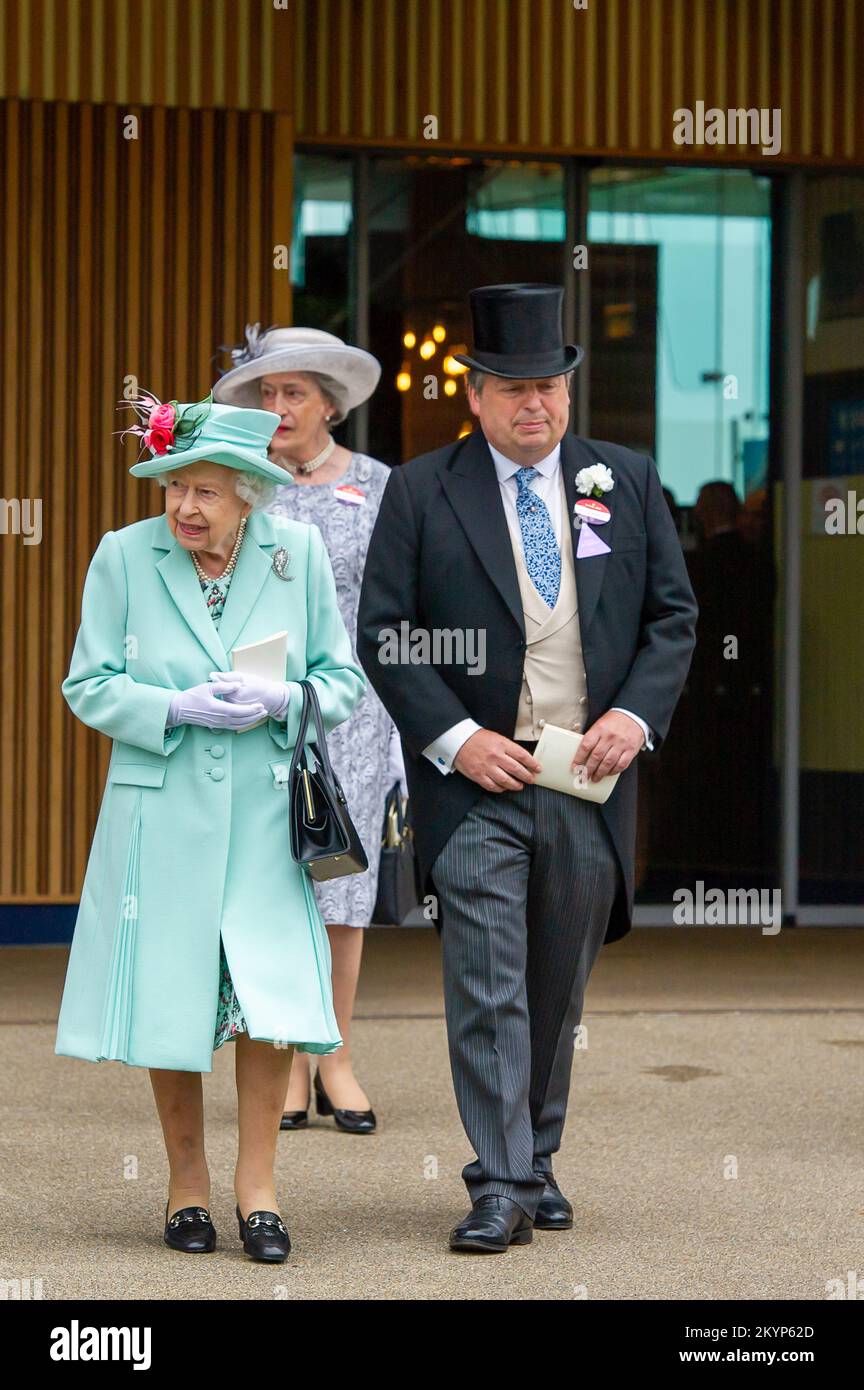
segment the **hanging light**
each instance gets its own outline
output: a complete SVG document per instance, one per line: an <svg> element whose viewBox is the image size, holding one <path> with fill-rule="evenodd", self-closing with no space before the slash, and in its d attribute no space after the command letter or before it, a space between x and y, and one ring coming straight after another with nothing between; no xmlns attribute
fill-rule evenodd
<svg viewBox="0 0 864 1390"><path fill-rule="evenodd" d="M461 427L458 434L458 438L462 438L472 433L473 431L473 426L470 420L466 420Z"/></svg>
<svg viewBox="0 0 864 1390"><path fill-rule="evenodd" d="M439 344L445 340L446 332L444 326L439 323L434 326L432 330L432 338Z"/></svg>
<svg viewBox="0 0 864 1390"><path fill-rule="evenodd" d="M431 358L437 350L435 342L432 339L428 338L423 341L419 349L419 352L422 359L427 360Z"/></svg>
<svg viewBox="0 0 864 1390"><path fill-rule="evenodd" d="M411 350L416 344L416 334L412 331L408 329L403 336L403 344L406 349Z"/></svg>
<svg viewBox="0 0 864 1390"><path fill-rule="evenodd" d="M443 364L444 371L451 376L456 376L464 374L468 370L465 365L457 361L452 354L447 354L444 359ZM467 348L463 345L456 350L463 352L467 352Z"/></svg>
<svg viewBox="0 0 864 1390"><path fill-rule="evenodd" d="M399 391L406 392L411 389L412 380L410 371L407 361L396 376L396 386Z"/></svg>
<svg viewBox="0 0 864 1390"><path fill-rule="evenodd" d="M455 381L451 379L447 379L444 383L444 393L448 396L453 396L457 390L457 386Z"/></svg>
<svg viewBox="0 0 864 1390"><path fill-rule="evenodd" d="M630 302L603 305L604 325L604 336L611 340L632 337L635 331L635 303Z"/></svg>

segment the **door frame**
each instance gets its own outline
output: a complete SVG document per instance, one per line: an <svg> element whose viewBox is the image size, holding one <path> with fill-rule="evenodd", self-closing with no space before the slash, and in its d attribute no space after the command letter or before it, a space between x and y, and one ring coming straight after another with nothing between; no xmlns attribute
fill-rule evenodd
<svg viewBox="0 0 864 1390"><path fill-rule="evenodd" d="M780 679L775 694L781 718L779 821L776 862L783 903L783 925L864 925L864 905L800 904L800 827L801 552L800 533L803 461L804 314L803 247L806 176L801 168L766 169L765 165L740 160L700 166L695 160L691 167L744 170L772 181L771 291L769 396L771 476L783 482L783 562L779 594L783 613ZM587 353L576 377L571 424L579 435L590 435L590 266L577 275L573 273L573 247L587 244L590 171L596 167L669 168L675 161L555 156L525 150L461 150L451 152L460 158L541 160L563 166L566 233L562 249L565 339L583 344ZM294 153L331 154L353 162L355 195L350 246L354 341L368 349L368 199L370 163L377 156L391 158L417 153L414 148L372 147L362 150L319 144L305 145L300 141ZM636 926L672 925L672 903L636 905L633 919ZM351 414L351 445L365 448L368 426L365 406ZM446 156L449 151L436 149L436 157Z"/></svg>

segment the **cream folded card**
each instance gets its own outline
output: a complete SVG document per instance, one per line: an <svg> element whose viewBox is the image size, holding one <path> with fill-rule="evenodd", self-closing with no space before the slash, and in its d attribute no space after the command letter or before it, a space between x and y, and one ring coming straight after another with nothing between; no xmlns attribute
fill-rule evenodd
<svg viewBox="0 0 864 1390"><path fill-rule="evenodd" d="M598 803L603 803L607 800L617 781L620 774L609 775L596 782L588 781L585 767L580 767L574 775L571 764L584 736L580 733L547 723L543 727L533 756L542 766L542 771L535 776L533 784L556 790Z"/></svg>
<svg viewBox="0 0 864 1390"><path fill-rule="evenodd" d="M287 647L288 631L283 630L259 641L232 649L231 657L231 670L276 681L284 681L287 661ZM245 732L268 722L265 718L236 732Z"/></svg>

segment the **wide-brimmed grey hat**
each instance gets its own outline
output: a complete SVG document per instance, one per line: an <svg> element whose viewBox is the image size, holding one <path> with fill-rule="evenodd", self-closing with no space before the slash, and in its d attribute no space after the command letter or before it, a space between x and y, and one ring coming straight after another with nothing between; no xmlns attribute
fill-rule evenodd
<svg viewBox="0 0 864 1390"><path fill-rule="evenodd" d="M272 373L291 372L312 372L325 378L323 385L336 404L338 414L332 418L334 424L343 421L349 412L371 396L380 379L381 365L371 353L353 346L323 330L301 327L271 327L262 333L258 323L245 326L245 344L229 349L234 365L213 386L214 399L223 403L260 409L259 378Z"/></svg>

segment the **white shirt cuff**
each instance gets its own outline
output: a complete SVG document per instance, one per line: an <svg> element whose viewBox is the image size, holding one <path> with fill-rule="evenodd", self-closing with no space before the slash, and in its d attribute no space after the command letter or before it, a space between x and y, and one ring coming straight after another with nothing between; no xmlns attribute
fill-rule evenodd
<svg viewBox="0 0 864 1390"><path fill-rule="evenodd" d="M652 732L646 722L633 712L619 707L611 707L614 709L627 715L639 725L643 732L645 742L644 745L649 751L653 751L654 747Z"/></svg>
<svg viewBox="0 0 864 1390"><path fill-rule="evenodd" d="M454 759L462 746L471 735L484 727L469 717L453 726L422 750L423 754L445 775L452 771Z"/></svg>

